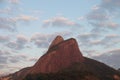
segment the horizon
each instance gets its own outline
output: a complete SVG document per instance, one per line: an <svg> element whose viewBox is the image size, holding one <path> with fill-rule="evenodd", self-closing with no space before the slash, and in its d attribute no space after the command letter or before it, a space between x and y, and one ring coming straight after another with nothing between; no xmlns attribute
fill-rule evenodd
<svg viewBox="0 0 120 80"><path fill-rule="evenodd" d="M0 71L0 75L6 74L10 72L14 72L26 67L32 66L47 50L52 41L57 35L61 35L65 40L69 38L74 38L78 41L79 48L83 55L90 58L95 59L104 63L116 69L120 68L120 35L120 0L91 0L93 1L86 0L82 1L56 0L50 1L44 0L45 1L37 0L35 1L31 0L0 0Z"/></svg>

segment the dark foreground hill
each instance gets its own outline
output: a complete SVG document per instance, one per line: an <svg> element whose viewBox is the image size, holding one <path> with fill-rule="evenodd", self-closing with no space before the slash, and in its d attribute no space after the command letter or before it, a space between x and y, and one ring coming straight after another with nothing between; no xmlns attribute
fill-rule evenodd
<svg viewBox="0 0 120 80"><path fill-rule="evenodd" d="M72 38L67 40L63 40L63 38L61 36L57 36L50 46L47 52L31 67L25 68L9 76L2 79L1 80L35 80L120 80L120 72L110 67L105 64L89 58L83 57L82 54L79 49L76 40Z"/></svg>

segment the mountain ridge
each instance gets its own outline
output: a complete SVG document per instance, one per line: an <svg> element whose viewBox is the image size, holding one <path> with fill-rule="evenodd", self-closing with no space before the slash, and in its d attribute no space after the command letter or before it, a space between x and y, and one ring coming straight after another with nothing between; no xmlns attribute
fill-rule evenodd
<svg viewBox="0 0 120 80"><path fill-rule="evenodd" d="M49 49L54 46L58 44L63 41L64 41L63 37L59 35L58 35L52 42L49 47Z"/></svg>
<svg viewBox="0 0 120 80"><path fill-rule="evenodd" d="M52 47L48 49L47 53L40 58L32 68L34 68L33 71L31 70L32 73L35 73L35 68L36 69L39 69L37 70L36 71L36 72L39 71L41 71L43 73L54 73L59 71L60 69L69 67L69 66L73 64L71 63L78 62L83 62L84 59L78 47L78 45L75 39L73 38L71 38L69 39L58 43ZM46 66L46 70L45 68Z"/></svg>

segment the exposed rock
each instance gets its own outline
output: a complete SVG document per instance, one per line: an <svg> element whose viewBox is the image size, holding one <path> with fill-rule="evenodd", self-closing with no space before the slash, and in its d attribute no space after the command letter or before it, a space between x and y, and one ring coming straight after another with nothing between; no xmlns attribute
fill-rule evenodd
<svg viewBox="0 0 120 80"><path fill-rule="evenodd" d="M52 42L49 48L49 49L54 46L63 41L65 40L59 35L52 41Z"/></svg>
<svg viewBox="0 0 120 80"><path fill-rule="evenodd" d="M31 67L26 67L28 68L24 68L19 71L18 71L12 75L12 78L15 80L17 80L22 79L20 80L24 79L25 76L29 74L29 69L30 71Z"/></svg>
<svg viewBox="0 0 120 80"><path fill-rule="evenodd" d="M74 63L83 62L84 60L84 59L78 47L78 45L75 39L72 38L68 40L62 41L64 40L60 37L57 37L52 43L52 45L46 54L42 56L32 68L31 71L32 75L34 73L55 73L70 66ZM56 46L53 46L54 45Z"/></svg>

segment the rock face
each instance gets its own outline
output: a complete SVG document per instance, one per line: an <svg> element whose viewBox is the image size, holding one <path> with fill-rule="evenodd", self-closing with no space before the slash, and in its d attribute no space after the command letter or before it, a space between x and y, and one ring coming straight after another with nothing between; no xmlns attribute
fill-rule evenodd
<svg viewBox="0 0 120 80"><path fill-rule="evenodd" d="M37 74L31 74L27 75L25 79L23 80L120 80L120 72L119 72L116 70L106 65L105 64L92 59L84 57L84 62L80 63L76 63L76 64L70 66L70 67L63 70L60 71L62 72L58 72L53 74L54 73L50 74L52 73L46 74L39 73Z"/></svg>
<svg viewBox="0 0 120 80"><path fill-rule="evenodd" d="M84 59L78 47L78 45L75 39L72 38L64 41L62 37L61 36L57 36L50 46L46 54L41 57L36 64L32 67L31 71L32 75L34 73L55 73L63 69L67 68L72 65L73 65L73 63L83 62L84 60Z"/></svg>
<svg viewBox="0 0 120 80"><path fill-rule="evenodd" d="M53 47L59 43L65 40L63 39L60 35L56 37L51 44L49 48L49 50L52 46Z"/></svg>
<svg viewBox="0 0 120 80"><path fill-rule="evenodd" d="M27 67L25 68L24 68L17 72L12 75L13 80L20 80L24 79L24 78L28 73L29 75L29 72L31 68L32 67Z"/></svg>

